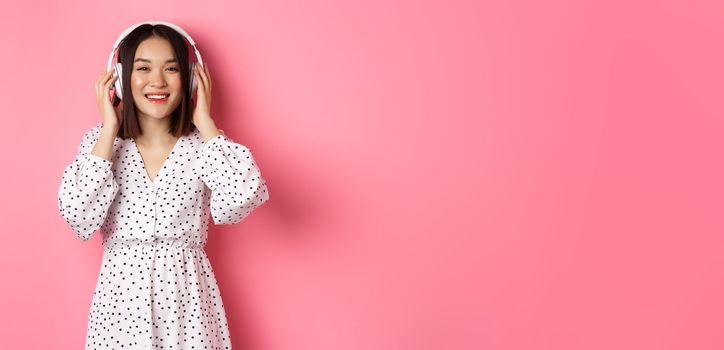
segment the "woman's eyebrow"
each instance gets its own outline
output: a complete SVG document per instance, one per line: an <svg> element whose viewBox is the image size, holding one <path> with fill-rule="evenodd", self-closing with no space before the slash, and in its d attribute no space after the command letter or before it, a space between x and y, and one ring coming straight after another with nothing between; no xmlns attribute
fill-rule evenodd
<svg viewBox="0 0 724 350"><path fill-rule="evenodd" d="M140 61L149 63L152 62L148 59L144 58L138 58L134 60L134 63ZM176 62L176 60L175 58L171 58L171 59L166 60L165 64L166 63Z"/></svg>

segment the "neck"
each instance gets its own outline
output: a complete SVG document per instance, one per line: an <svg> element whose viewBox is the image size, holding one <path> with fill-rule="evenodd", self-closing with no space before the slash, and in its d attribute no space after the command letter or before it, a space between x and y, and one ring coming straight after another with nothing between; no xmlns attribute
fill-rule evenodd
<svg viewBox="0 0 724 350"><path fill-rule="evenodd" d="M176 139L177 138L170 134L170 127L171 117L170 115L160 119L150 117L143 114L139 114L139 121L141 129L143 130L143 134L138 136L135 138L136 142L151 146L158 145L163 145Z"/></svg>

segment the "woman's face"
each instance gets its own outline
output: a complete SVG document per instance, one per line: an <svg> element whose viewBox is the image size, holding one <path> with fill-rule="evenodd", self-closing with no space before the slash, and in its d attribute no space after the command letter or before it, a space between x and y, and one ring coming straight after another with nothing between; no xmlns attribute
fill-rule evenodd
<svg viewBox="0 0 724 350"><path fill-rule="evenodd" d="M167 40L157 37L149 37L140 43L135 53L133 68L131 75L131 88L135 105L140 117L144 116L159 119L167 117L177 108L183 97L181 80L180 65L175 59L173 48Z"/></svg>

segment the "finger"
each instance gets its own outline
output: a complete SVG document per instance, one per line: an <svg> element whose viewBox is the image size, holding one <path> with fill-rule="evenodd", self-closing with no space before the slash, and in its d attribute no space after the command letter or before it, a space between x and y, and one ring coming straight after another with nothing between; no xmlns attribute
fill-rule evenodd
<svg viewBox="0 0 724 350"><path fill-rule="evenodd" d="M106 91L109 91L111 87L114 83L116 79L116 77L112 77L114 78L109 79L105 85Z"/></svg>
<svg viewBox="0 0 724 350"><path fill-rule="evenodd" d="M114 83L115 79L115 76L114 78L108 79L103 86L103 93L108 94L108 93L110 90L111 85Z"/></svg>
<svg viewBox="0 0 724 350"><path fill-rule="evenodd" d="M204 88L207 89L208 87L208 80L206 75L204 66L201 66L199 69L199 74L204 83Z"/></svg>
<svg viewBox="0 0 724 350"><path fill-rule="evenodd" d="M109 71L105 72L99 79L97 83L101 86L103 86L106 82L107 84L108 79L112 77L115 72L115 67Z"/></svg>
<svg viewBox="0 0 724 350"><path fill-rule="evenodd" d="M202 78L200 72L200 65L197 64L194 68L195 68L194 71L195 76L200 87L203 83Z"/></svg>
<svg viewBox="0 0 724 350"><path fill-rule="evenodd" d="M115 67L113 67L107 74L106 79L111 79L117 75L115 71Z"/></svg>
<svg viewBox="0 0 724 350"><path fill-rule="evenodd" d="M102 88L103 77L102 77L98 79L95 84L95 88L97 96L99 97L101 96L101 92Z"/></svg>
<svg viewBox="0 0 724 350"><path fill-rule="evenodd" d="M197 65L194 70L194 72L196 79L198 83L198 87L199 87L203 90L207 89L206 88L205 82L203 79L202 75L201 75L199 66Z"/></svg>
<svg viewBox="0 0 724 350"><path fill-rule="evenodd" d="M211 91L212 83L208 67L208 65L204 64L203 67L206 73L207 80L208 86L209 91Z"/></svg>
<svg viewBox="0 0 724 350"><path fill-rule="evenodd" d="M111 75L106 77L105 77L103 85L107 87L108 87L110 83L111 83L116 79L116 75Z"/></svg>

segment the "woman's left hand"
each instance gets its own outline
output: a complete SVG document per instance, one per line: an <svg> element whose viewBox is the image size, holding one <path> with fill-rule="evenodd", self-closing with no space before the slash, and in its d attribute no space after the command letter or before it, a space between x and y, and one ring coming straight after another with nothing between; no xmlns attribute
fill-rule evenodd
<svg viewBox="0 0 724 350"><path fill-rule="evenodd" d="M196 102L193 108L193 123L198 126L200 122L204 122L204 118L211 118L210 114L211 96L211 90L212 84L208 68L206 64L201 65L197 63L193 73L197 82Z"/></svg>

